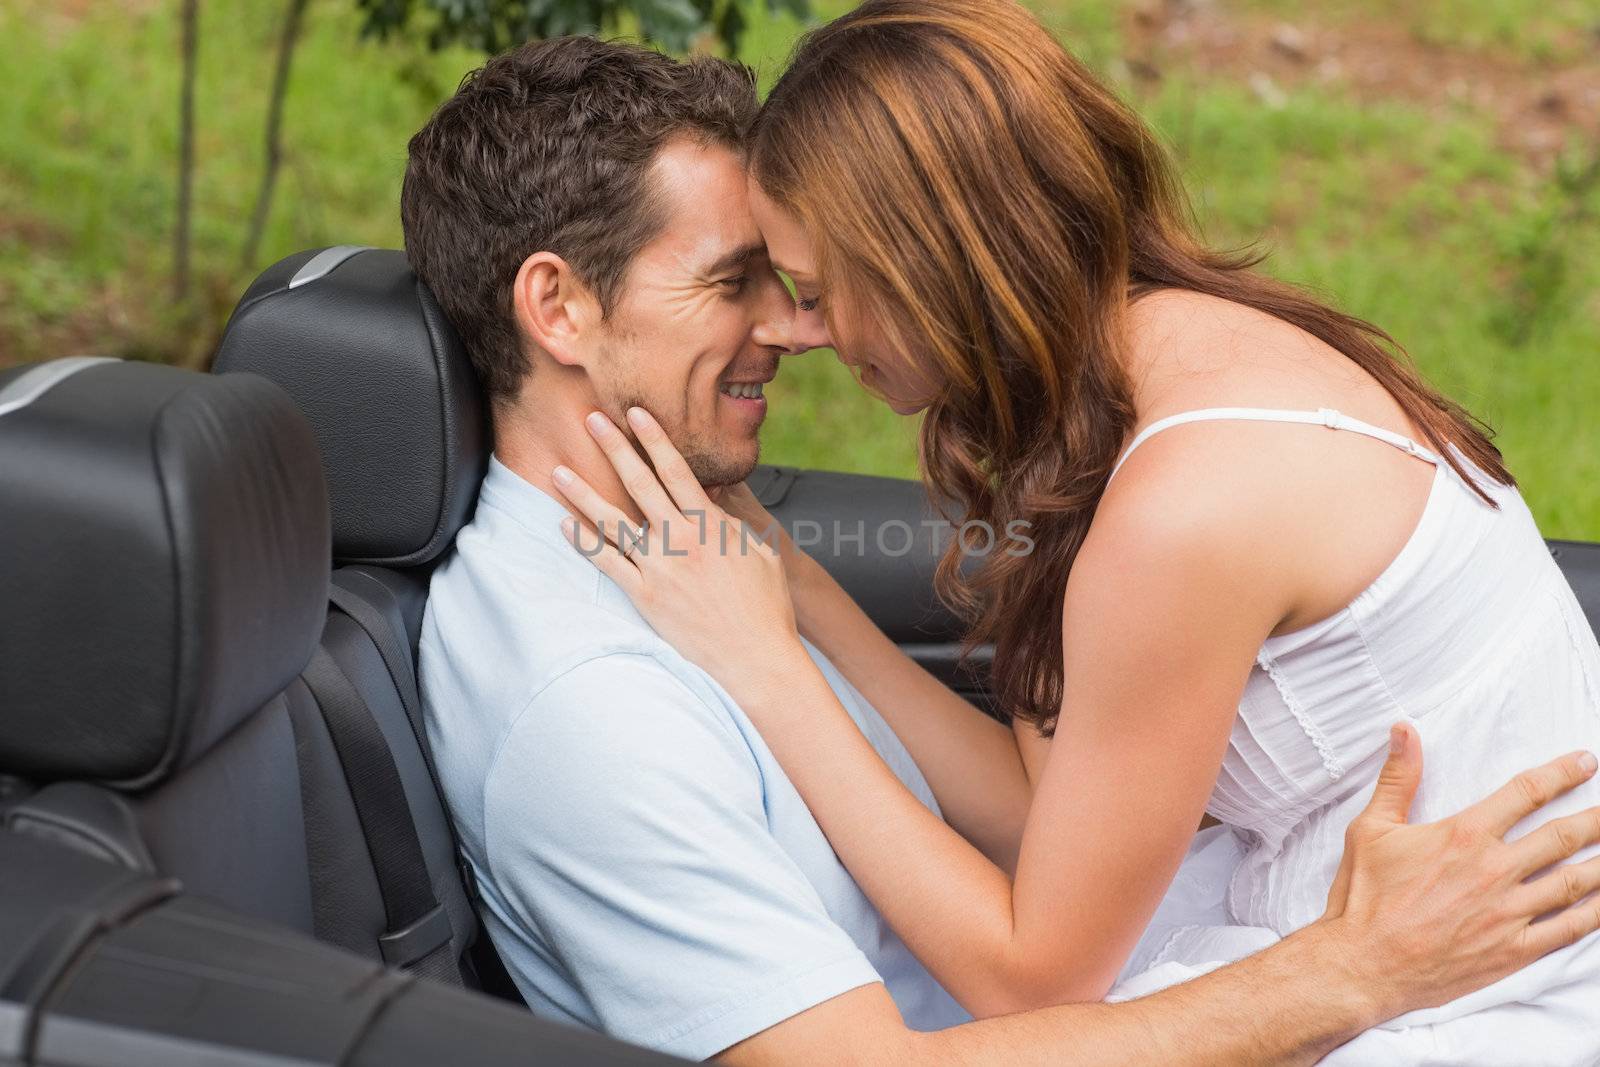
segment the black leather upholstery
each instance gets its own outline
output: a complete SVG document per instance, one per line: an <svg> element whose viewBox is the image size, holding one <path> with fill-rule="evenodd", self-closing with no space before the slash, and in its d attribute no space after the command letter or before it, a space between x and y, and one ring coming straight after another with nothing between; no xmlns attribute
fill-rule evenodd
<svg viewBox="0 0 1600 1067"><path fill-rule="evenodd" d="M279 388L255 376L208 377L166 367L108 362L70 376L25 406L0 416L0 691L0 770L38 779L86 778L128 789L148 788L197 760L293 680L309 659L324 618L329 570L327 500L314 438L293 403Z"/></svg>
<svg viewBox="0 0 1600 1067"><path fill-rule="evenodd" d="M296 400L313 426L325 461L332 508L334 558L403 568L428 562L442 553L471 513L490 447L484 403L464 350L433 299L399 251L370 249L355 253L312 280L293 285L295 277L321 250L299 253L271 267L245 292L229 323L213 367L219 373L254 371L278 383Z"/></svg>
<svg viewBox="0 0 1600 1067"><path fill-rule="evenodd" d="M1551 540L1549 544L1552 552L1581 605L1591 628L1600 634L1600 544L1565 540Z"/></svg>
<svg viewBox="0 0 1600 1067"><path fill-rule="evenodd" d="M398 570L362 565L340 567L335 573L335 581L346 586L382 609L388 616L394 632L404 636L415 664L420 641L421 627L425 612L431 568L416 568Z"/></svg>
<svg viewBox="0 0 1600 1067"><path fill-rule="evenodd" d="M940 521L920 483L894 478L760 466L748 481L752 491L802 547L826 567L888 636L900 644L961 641L965 627L934 595L933 576L944 545L954 539L953 528L931 525Z"/></svg>
<svg viewBox="0 0 1600 1067"><path fill-rule="evenodd" d="M72 849L141 873L154 874L157 868L140 831L135 811L124 797L107 789L81 782L59 782L9 807L5 812L5 826L34 837L61 842Z"/></svg>
<svg viewBox="0 0 1600 1067"><path fill-rule="evenodd" d="M243 369L277 382L299 404L320 443L329 487L334 561L355 564L335 571L335 582L369 605L405 651L395 668L414 677L416 644L431 566L470 517L491 447L484 405L473 371L453 331L400 252L342 247L300 253L270 267L243 296L230 321L213 368L224 379ZM458 950L472 940L476 923L455 863L454 837L427 763L425 740L414 730L387 663L370 636L341 611L330 613L321 642L388 739L435 894L450 918ZM348 845L357 828L348 821L348 803L327 804L313 784L303 782L312 880L329 888L314 901L319 935L364 952L383 929L383 912L373 910L372 874L365 856L352 865ZM327 746L327 730L296 714L296 728ZM298 688L288 695L292 706L316 707L310 693Z"/></svg>
<svg viewBox="0 0 1600 1067"><path fill-rule="evenodd" d="M23 833L0 832L0 1064L63 1067L282 1067L291 1063L303 1067L666 1067L684 1062L535 1016L485 997L383 970L381 965L200 899L170 879L152 876Z"/></svg>
<svg viewBox="0 0 1600 1067"><path fill-rule="evenodd" d="M402 786L434 894L449 917L458 951L466 948L477 926L456 862L454 836L428 766L421 740L414 735L400 696L382 658L366 633L349 617L334 611L328 618L321 642L366 704L388 744ZM320 854L313 839L310 858L314 865L325 862L327 855L347 849L352 838L344 831L329 839L334 847ZM383 912L364 903L360 926L374 937L383 932ZM318 878L318 883L331 883L332 879ZM342 858L332 861L341 865L349 861Z"/></svg>
<svg viewBox="0 0 1600 1067"><path fill-rule="evenodd" d="M132 798L143 838L160 873L180 879L187 890L245 914L309 934L317 931L300 777L307 761L333 759L332 753L316 748L309 755L298 751L302 740L287 714L285 694L280 694L251 716L202 759L154 789ZM348 804L348 788L341 779L327 802ZM346 848L361 849L359 837L346 841ZM48 787L34 800L43 804Z"/></svg>
<svg viewBox="0 0 1600 1067"><path fill-rule="evenodd" d="M316 700L299 677L320 641L348 675L388 741L420 837L428 879L448 918L456 955L470 944L476 924L457 872L448 824L398 694L377 650L349 617L329 613L330 559L327 501L313 433L284 391L252 374L207 376L160 366L111 362L80 369L0 418L0 604L0 725L0 774L26 776L33 787L9 797L0 813L7 828L137 870L177 877L193 893L376 958L388 917L349 782ZM27 384L13 372L0 376L0 406Z"/></svg>

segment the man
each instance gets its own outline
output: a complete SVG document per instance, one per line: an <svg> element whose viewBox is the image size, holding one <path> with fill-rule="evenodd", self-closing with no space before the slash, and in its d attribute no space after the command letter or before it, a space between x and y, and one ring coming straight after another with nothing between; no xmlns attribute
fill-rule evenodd
<svg viewBox="0 0 1600 1067"><path fill-rule="evenodd" d="M619 591L565 540L551 472L570 467L615 502L626 497L581 419L640 404L655 414L705 485L734 485L755 465L764 385L796 343L791 300L770 268L746 199L739 140L757 105L748 71L708 58L685 64L630 46L576 37L529 45L495 59L466 82L411 142L402 205L408 255L462 336L492 401L496 452L473 518L433 578L419 664L429 733L452 814L483 894L485 926L533 1010L684 1056L753 1064L874 1063L1308 1062L1362 1030L1407 1010L1448 1000L1600 925L1600 908L1575 909L1537 928L1520 879L1600 835L1600 818L1505 845L1499 838L1517 817L1590 773L1575 757L1531 776L1453 821L1414 828L1403 824L1421 760L1408 733L1360 823L1326 919L1240 964L1138 1002L1066 1006L974 1023L928 975L855 887L755 729L721 689L650 630ZM911 790L1004 863L1005 841L985 840L985 814L942 759L914 762L877 710L819 654L813 654L860 728ZM907 663L903 689L942 714L977 715Z"/></svg>

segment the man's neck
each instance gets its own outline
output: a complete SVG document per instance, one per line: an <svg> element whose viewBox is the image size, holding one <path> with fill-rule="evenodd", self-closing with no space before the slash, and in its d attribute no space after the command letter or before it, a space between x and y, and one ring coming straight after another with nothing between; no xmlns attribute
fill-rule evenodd
<svg viewBox="0 0 1600 1067"><path fill-rule="evenodd" d="M554 483L552 475L558 465L570 468L608 502L623 511L633 523L642 523L643 515L626 491L610 462L584 426L584 419L593 408L583 405L579 411L571 405L549 404L541 412L537 428L529 424L529 420L512 413L495 412L494 454L509 469L565 506L576 516L579 512Z"/></svg>

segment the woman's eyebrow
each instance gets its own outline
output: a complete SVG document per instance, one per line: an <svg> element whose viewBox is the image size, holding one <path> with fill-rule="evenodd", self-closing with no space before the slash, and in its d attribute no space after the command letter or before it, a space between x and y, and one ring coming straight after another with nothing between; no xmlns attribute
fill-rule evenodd
<svg viewBox="0 0 1600 1067"><path fill-rule="evenodd" d="M771 265L775 269L787 275L793 280L797 282L810 282L815 279L807 272L787 267L776 261L772 261Z"/></svg>

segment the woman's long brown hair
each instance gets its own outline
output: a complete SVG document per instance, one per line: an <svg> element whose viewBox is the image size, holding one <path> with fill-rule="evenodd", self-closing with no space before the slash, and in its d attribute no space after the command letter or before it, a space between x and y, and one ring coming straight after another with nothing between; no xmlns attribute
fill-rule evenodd
<svg viewBox="0 0 1600 1067"><path fill-rule="evenodd" d="M1467 474L1444 446L1448 441L1502 484L1515 484L1482 423L1426 384L1387 333L1255 271L1261 253L1212 251L1197 236L1173 165L1143 121L1011 0L870 0L803 39L751 131L750 166L767 195L804 224L816 247L830 323L846 329L869 314L894 349L917 361L941 386L922 423L920 462L934 498L953 501L961 522L1030 522L1034 549L1025 557L996 550L964 573L962 543L951 543L937 570L940 593L972 622L968 645L994 642L993 688L1002 708L1050 733L1062 700L1061 612L1067 578L1136 412L1122 359L1127 306L1138 296L1164 287L1195 291L1253 307L1303 329L1346 355L1380 382L1457 472Z"/></svg>

